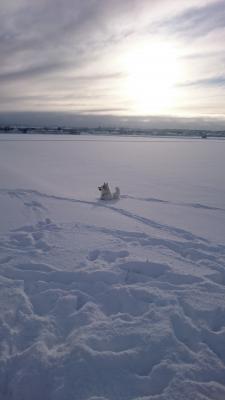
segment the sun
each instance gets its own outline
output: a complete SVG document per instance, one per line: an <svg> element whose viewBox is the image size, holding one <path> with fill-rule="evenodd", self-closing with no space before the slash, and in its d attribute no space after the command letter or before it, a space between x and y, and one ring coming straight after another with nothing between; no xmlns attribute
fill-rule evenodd
<svg viewBox="0 0 225 400"><path fill-rule="evenodd" d="M162 43L148 45L146 44L137 46L127 53L124 59L125 60L124 65L126 77L124 86L125 90L125 95L130 103L131 108L133 113L145 115L150 114L161 114L167 112L174 105L175 95L174 89L179 77L179 65L177 55L174 47L170 45Z"/></svg>

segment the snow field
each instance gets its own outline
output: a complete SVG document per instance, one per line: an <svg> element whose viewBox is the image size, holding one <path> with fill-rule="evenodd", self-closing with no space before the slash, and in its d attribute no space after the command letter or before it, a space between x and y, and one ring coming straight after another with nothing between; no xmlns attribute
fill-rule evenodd
<svg viewBox="0 0 225 400"><path fill-rule="evenodd" d="M225 192L222 184L223 144L193 142L128 142L102 142L97 138L95 142L3 142L0 148L2 173L0 181L0 213L2 218L0 247L0 399L9 400L45 399L108 400L115 399L172 400L177 399L216 400L225 398L225 247L224 208ZM97 186L107 179L121 188L122 198L116 202L102 202L98 200Z"/></svg>

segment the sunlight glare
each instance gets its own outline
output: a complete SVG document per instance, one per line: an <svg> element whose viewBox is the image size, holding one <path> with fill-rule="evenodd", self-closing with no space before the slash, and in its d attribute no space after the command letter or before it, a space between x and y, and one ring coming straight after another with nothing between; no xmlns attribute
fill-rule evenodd
<svg viewBox="0 0 225 400"><path fill-rule="evenodd" d="M125 72L127 76L125 87L126 95L130 101L133 112L140 114L163 113L170 109L174 102L174 88L179 76L179 67L175 49L175 47L167 44L158 43L160 44L136 46L136 48L128 53L125 58Z"/></svg>

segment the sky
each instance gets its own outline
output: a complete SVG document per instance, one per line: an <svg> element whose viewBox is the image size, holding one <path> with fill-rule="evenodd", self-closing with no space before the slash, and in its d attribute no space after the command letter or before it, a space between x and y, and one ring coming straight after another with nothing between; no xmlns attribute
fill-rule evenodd
<svg viewBox="0 0 225 400"><path fill-rule="evenodd" d="M148 127L166 127L167 123L175 127L225 129L225 0L43 0L0 0L0 122L12 117L25 122L33 119L40 123L72 123L84 125L123 125L127 122Z"/></svg>

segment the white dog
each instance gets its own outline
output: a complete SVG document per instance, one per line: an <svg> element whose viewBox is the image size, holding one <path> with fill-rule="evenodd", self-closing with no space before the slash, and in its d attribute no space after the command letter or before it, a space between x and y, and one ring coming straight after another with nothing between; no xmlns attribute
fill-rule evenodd
<svg viewBox="0 0 225 400"><path fill-rule="evenodd" d="M103 200L118 200L120 197L120 190L118 186L117 188L116 186L115 191L113 194L110 190L109 185L108 183L104 183L103 185L98 187L98 188L101 193L101 195L100 199Z"/></svg>

